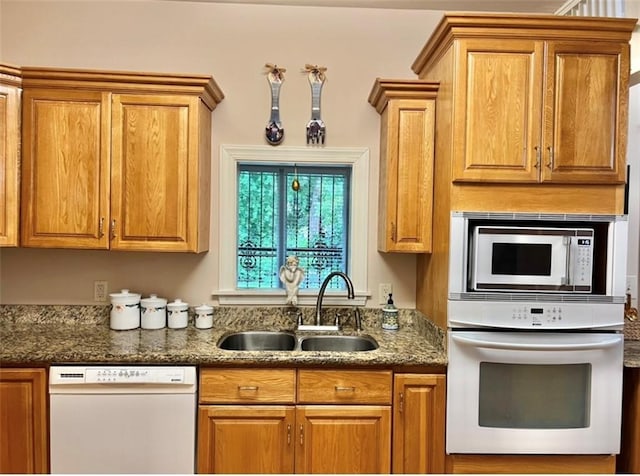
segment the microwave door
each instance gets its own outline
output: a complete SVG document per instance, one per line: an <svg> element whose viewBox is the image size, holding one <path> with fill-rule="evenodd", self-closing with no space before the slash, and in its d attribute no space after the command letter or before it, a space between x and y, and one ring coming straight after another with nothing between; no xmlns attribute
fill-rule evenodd
<svg viewBox="0 0 640 476"><path fill-rule="evenodd" d="M480 228L475 230L472 264L471 289L478 291L503 291L518 292L545 291L552 292L563 291L567 289L569 269L569 237L562 235L526 235L517 230L512 234L503 231L498 233L484 232Z"/></svg>

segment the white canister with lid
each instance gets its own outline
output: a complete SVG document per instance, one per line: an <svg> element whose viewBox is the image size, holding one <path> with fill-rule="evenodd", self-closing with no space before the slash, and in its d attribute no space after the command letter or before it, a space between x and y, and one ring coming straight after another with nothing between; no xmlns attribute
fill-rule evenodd
<svg viewBox="0 0 640 476"><path fill-rule="evenodd" d="M200 329L210 329L213 325L213 307L205 304L195 307L195 326Z"/></svg>
<svg viewBox="0 0 640 476"><path fill-rule="evenodd" d="M183 302L181 299L177 298L174 302L169 303L167 306L167 314L168 327L174 329L185 328L188 324L188 303Z"/></svg>
<svg viewBox="0 0 640 476"><path fill-rule="evenodd" d="M119 293L110 293L111 304L110 319L110 328L116 330L128 330L140 327L140 302L141 294L130 293L128 289L124 289Z"/></svg>
<svg viewBox="0 0 640 476"><path fill-rule="evenodd" d="M166 312L167 300L163 298L159 298L156 294L151 294L148 298L144 298L140 300L141 310L141 327L144 329L160 329L166 327Z"/></svg>

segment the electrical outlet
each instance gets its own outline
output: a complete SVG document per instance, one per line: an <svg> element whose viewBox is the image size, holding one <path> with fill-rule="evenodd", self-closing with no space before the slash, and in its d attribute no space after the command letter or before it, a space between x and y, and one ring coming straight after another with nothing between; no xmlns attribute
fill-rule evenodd
<svg viewBox="0 0 640 476"><path fill-rule="evenodd" d="M629 275L626 278L626 290L630 291L631 295L635 298L637 298L638 289L638 285L637 276Z"/></svg>
<svg viewBox="0 0 640 476"><path fill-rule="evenodd" d="M388 299L389 295L393 292L391 283L380 283L379 286L379 304L386 304Z"/></svg>
<svg viewBox="0 0 640 476"><path fill-rule="evenodd" d="M101 281L94 281L94 302L106 302L108 294L108 282L100 280Z"/></svg>

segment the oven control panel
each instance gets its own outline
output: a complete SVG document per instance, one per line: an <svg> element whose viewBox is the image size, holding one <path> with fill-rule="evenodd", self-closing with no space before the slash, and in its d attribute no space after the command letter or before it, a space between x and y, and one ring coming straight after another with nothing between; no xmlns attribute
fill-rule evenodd
<svg viewBox="0 0 640 476"><path fill-rule="evenodd" d="M583 329L622 328L623 322L623 304L613 303L549 303L527 302L500 302L496 301L486 302L455 301L450 300L448 304L448 313L449 327L463 327L486 326L519 329Z"/></svg>

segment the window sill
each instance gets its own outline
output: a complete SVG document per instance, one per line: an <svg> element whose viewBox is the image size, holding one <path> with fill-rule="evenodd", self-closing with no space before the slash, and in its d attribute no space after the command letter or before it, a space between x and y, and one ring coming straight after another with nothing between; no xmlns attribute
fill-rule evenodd
<svg viewBox="0 0 640 476"><path fill-rule="evenodd" d="M284 290L275 290L271 291L261 290L220 290L212 292L212 297L217 297L220 305L255 305L286 306L286 294ZM345 291L327 291L324 296L323 301L323 305L332 306L364 306L369 298L369 293L363 292L357 292L354 300L347 299ZM298 306L315 306L317 301L318 293L315 291L301 291L298 295Z"/></svg>

